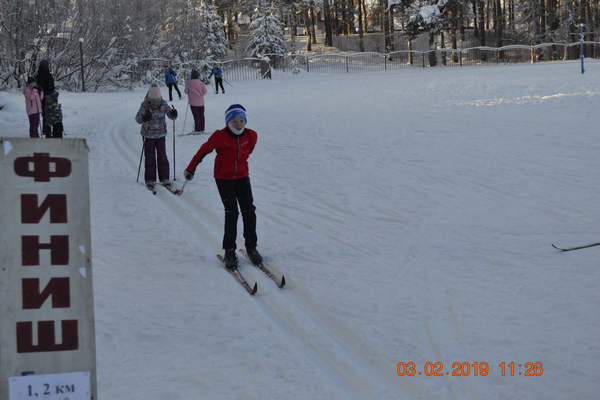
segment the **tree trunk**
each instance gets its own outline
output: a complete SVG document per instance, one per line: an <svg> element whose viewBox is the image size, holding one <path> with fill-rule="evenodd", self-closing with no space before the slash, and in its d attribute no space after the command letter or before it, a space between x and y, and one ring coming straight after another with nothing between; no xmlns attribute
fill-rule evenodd
<svg viewBox="0 0 600 400"><path fill-rule="evenodd" d="M291 6L292 13L292 17L291 15L292 21L292 27L293 35L296 36L297 36L297 17L296 19L297 13L296 6L295 2L292 2L292 8ZM236 19L237 17L237 12L236 14Z"/></svg>
<svg viewBox="0 0 600 400"><path fill-rule="evenodd" d="M364 28L365 32L368 32L368 24L367 13L366 0L360 0L358 1L362 1L362 6L364 17Z"/></svg>
<svg viewBox="0 0 600 400"><path fill-rule="evenodd" d="M306 51L310 52L311 50L312 52L311 39L311 27L308 10L309 8L308 4L305 3L303 8L304 8L305 27L306 31Z"/></svg>
<svg viewBox="0 0 600 400"><path fill-rule="evenodd" d="M329 0L323 0L323 4L325 24L325 45L328 46L332 46L332 31L331 22Z"/></svg>
<svg viewBox="0 0 600 400"><path fill-rule="evenodd" d="M465 41L465 22L464 13L462 12L460 12L459 17L459 21L460 27L459 31L460 33L460 37L461 43Z"/></svg>
<svg viewBox="0 0 600 400"><path fill-rule="evenodd" d="M354 0L347 0L348 14L348 18L347 22L348 28L348 33L351 34L356 34L356 30L354 22L355 20L355 15Z"/></svg>
<svg viewBox="0 0 600 400"><path fill-rule="evenodd" d="M312 43L315 44L317 43L316 38L316 20L314 6L314 1L311 0L310 3L311 24L311 33Z"/></svg>
<svg viewBox="0 0 600 400"><path fill-rule="evenodd" d="M437 64L437 59L435 39L435 34L431 32L429 34L429 48L430 52L428 53L429 57L429 63L430 67L435 67Z"/></svg>
<svg viewBox="0 0 600 400"><path fill-rule="evenodd" d="M297 33L297 24L296 11L296 7L294 2L292 2L290 20L291 18L291 27L290 31L291 41L294 45L295 46ZM295 53L295 47L292 49Z"/></svg>
<svg viewBox="0 0 600 400"><path fill-rule="evenodd" d="M394 7L392 6L389 11L389 22L390 20L389 27L389 31L390 43L389 47L388 52L390 52L394 51L395 47L394 32Z"/></svg>
<svg viewBox="0 0 600 400"><path fill-rule="evenodd" d="M342 29L342 33L345 35L349 34L348 33L348 18L347 1L350 1L348 0L341 0L341 5Z"/></svg>
<svg viewBox="0 0 600 400"><path fill-rule="evenodd" d="M338 19L339 19L338 0L333 0L333 27L333 31L336 36L339 36L340 32L339 23Z"/></svg>
<svg viewBox="0 0 600 400"><path fill-rule="evenodd" d="M84 72L84 68L83 49L83 39L80 39L79 43L80 59L80 63L81 73L80 71L81 76L82 92L86 91L85 85Z"/></svg>
<svg viewBox="0 0 600 400"><path fill-rule="evenodd" d="M448 10L449 30L450 37L451 43L451 49L455 50L457 49L456 26L456 15L454 9ZM452 58L453 62L458 62L458 60L457 56L455 52L452 52Z"/></svg>
<svg viewBox="0 0 600 400"><path fill-rule="evenodd" d="M509 23L511 30L514 30L515 12L515 7L514 0L509 0Z"/></svg>
<svg viewBox="0 0 600 400"><path fill-rule="evenodd" d="M492 0L486 0L485 9L485 16L484 14L485 22L485 30L490 30L490 1L494 1Z"/></svg>
<svg viewBox="0 0 600 400"><path fill-rule="evenodd" d="M364 42L363 33L362 12L362 1L358 0L358 12L359 32L359 50L360 52L364 52Z"/></svg>
<svg viewBox="0 0 600 400"><path fill-rule="evenodd" d="M479 0L478 5L478 13L479 28L480 42L480 46L486 46L485 35L485 19L483 14L484 12L484 5L483 0ZM483 61L487 60L487 53L483 52L482 51L481 58Z"/></svg>
<svg viewBox="0 0 600 400"><path fill-rule="evenodd" d="M474 18L474 33L475 37L479 37L480 36L479 31L479 21L478 19L480 14L478 12L478 8L479 0L473 0L472 3L473 12Z"/></svg>
<svg viewBox="0 0 600 400"><path fill-rule="evenodd" d="M444 31L442 30L440 34L441 49L446 49L445 44ZM442 65L445 66L447 65L447 60L446 53L444 50L441 54L442 60Z"/></svg>
<svg viewBox="0 0 600 400"><path fill-rule="evenodd" d="M386 53L390 51L391 47L390 37L389 30L390 32L390 27L389 14L384 10L386 10L388 5L387 0L381 0L381 5L383 17L383 27L382 25L385 42L385 51Z"/></svg>
<svg viewBox="0 0 600 400"><path fill-rule="evenodd" d="M496 2L496 17L495 26L497 42L497 47L502 47L503 45L503 25L504 25L503 21L504 21L501 4L501 0L495 0Z"/></svg>
<svg viewBox="0 0 600 400"><path fill-rule="evenodd" d="M478 5L478 12L479 30L480 46L484 46L486 45L485 36L485 19L483 13L484 15L484 4L483 0L479 0Z"/></svg>
<svg viewBox="0 0 600 400"><path fill-rule="evenodd" d="M546 9L545 0L539 0L540 16L539 27L539 31L536 33L538 37L540 42L541 42L546 31L547 27Z"/></svg>

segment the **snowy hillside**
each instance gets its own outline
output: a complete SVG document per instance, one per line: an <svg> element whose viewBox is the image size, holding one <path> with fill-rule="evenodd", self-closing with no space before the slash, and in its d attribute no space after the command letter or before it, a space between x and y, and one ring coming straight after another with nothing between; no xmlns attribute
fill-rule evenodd
<svg viewBox="0 0 600 400"><path fill-rule="evenodd" d="M248 126L259 133L258 144L249 164L258 219L259 249L274 272L285 275L289 285L281 290L250 264L241 263L241 272L260 289L252 298L221 267L216 257L222 240L223 208L212 176L214 153L206 158L180 198L161 188L155 197L135 181L142 142L134 117L146 90L124 93L61 93L66 137L86 137L90 150L93 258L99 400L297 399L593 399L600 393L599 247L561 254L550 245L572 246L600 241L600 142L598 138L598 111L600 104L600 62L588 62L583 76L577 63L565 63L450 69L420 69L352 75L277 76L271 81L234 82L225 95L209 94L206 99L207 128L211 131L224 127L223 113L230 104L241 103L248 109ZM21 93L0 93L0 135L27 136L28 124ZM167 151L179 185L183 183L182 171L208 135L177 137L175 167L170 132ZM478 363L478 375L452 376L454 363ZM442 376L425 376L425 363L443 363ZM415 363L415 376L398 376L398 363ZM182 133L186 101L173 102L180 112L175 131ZM537 376L525 376L527 363L543 363L543 370L530 368ZM185 132L193 128L188 111ZM481 376L483 362L489 365L487 376Z"/></svg>

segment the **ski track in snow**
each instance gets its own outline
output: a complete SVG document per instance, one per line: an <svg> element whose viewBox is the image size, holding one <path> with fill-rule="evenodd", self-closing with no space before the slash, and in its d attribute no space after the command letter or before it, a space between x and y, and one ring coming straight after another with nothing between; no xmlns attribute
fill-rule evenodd
<svg viewBox="0 0 600 400"><path fill-rule="evenodd" d="M316 310L316 304L309 309L302 304L303 300L294 294L294 283L289 281L284 289L277 289L270 280L245 260L241 260L240 269L248 281L252 285L251 277L258 278L259 283L259 291L256 297L261 305L262 312L277 325L297 349L304 348L302 352L333 382L344 392L347 399L368 399L388 397L404 393L405 389L400 386L395 374L383 370L375 364L368 362L368 350L358 348L353 344L361 341L345 341L342 337L342 332L349 331L347 327L337 327L333 329ZM213 249L218 248L221 231L221 221L217 221L207 210L196 211L197 204L191 205L185 194L177 198L167 192L165 196L158 199L169 205L165 209L199 239L196 244L201 243L205 251L209 252ZM124 165L132 166L131 162L134 152L131 140L125 140L123 134L126 118L114 121L108 128L113 149L120 157ZM230 285L232 290L240 290L239 284L234 282ZM221 279L232 280L228 274L223 273ZM273 268L274 273L280 274L279 269ZM268 293L263 301L263 292ZM209 220L211 226L206 225ZM293 308L296 312L290 313Z"/></svg>
<svg viewBox="0 0 600 400"><path fill-rule="evenodd" d="M600 101L600 62L592 62L584 77L578 74L576 63L539 64L530 66L392 71L362 75L319 75L236 83L230 94L207 97L207 125L222 127L223 111L232 103L244 104L249 111L249 126L259 132L259 142L250 161L258 218L260 248L270 269L288 282L282 290L244 259L240 269L250 284L258 282L258 294L251 298L214 257L221 247L224 211L212 176L214 154L207 157L180 197L159 186L155 197L135 181L142 143L134 116L144 89L128 93L63 93L67 137L85 136L90 147L90 178L99 396L122 400L213 398L218 399L411 399L430 400L544 398L593 398L600 389L595 372L598 366L598 272L595 249L560 254L549 243L567 247L597 241L598 165L597 106ZM453 373L453 362L489 363L489 376L451 377L397 376L396 364L414 362L418 372L427 362L444 364L444 372ZM12 93L0 124L23 136L27 130L20 94ZM182 171L207 136L177 137L177 187L183 185ZM499 362L544 362L544 375L537 377L500 377ZM172 122L168 121L167 152L172 163Z"/></svg>

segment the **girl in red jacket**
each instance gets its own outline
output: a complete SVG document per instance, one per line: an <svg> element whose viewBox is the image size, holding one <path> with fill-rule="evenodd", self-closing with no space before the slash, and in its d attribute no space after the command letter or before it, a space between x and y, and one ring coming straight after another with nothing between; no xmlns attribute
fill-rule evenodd
<svg viewBox="0 0 600 400"><path fill-rule="evenodd" d="M262 257L257 250L256 217L249 174L248 157L253 151L257 141L257 133L251 129L245 128L247 122L246 109L237 103L228 108L225 114L226 127L213 133L206 143L202 145L184 172L185 180L192 180L198 164L212 151L216 149L216 155L214 167L214 176L225 210L225 227L223 243L225 266L230 269L237 269L238 261L235 250L236 246L238 211L238 203L242 214L244 229L245 246L248 256L253 263L257 264L262 262Z"/></svg>

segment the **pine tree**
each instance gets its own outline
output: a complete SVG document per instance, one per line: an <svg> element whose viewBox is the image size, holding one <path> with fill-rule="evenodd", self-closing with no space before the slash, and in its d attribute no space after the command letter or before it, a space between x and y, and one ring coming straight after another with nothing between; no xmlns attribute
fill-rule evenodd
<svg viewBox="0 0 600 400"><path fill-rule="evenodd" d="M200 8L201 22L199 27L201 40L193 45L199 45L199 52L206 62L221 61L226 58L228 51L229 44L224 29L225 26L220 15L217 12L215 6L208 4L203 4Z"/></svg>
<svg viewBox="0 0 600 400"><path fill-rule="evenodd" d="M259 57L263 55L270 54L284 55L286 51L286 41L284 36L283 25L280 21L278 16L273 13L273 9L267 9L259 6L257 10L253 24L252 38L245 51L252 57Z"/></svg>

